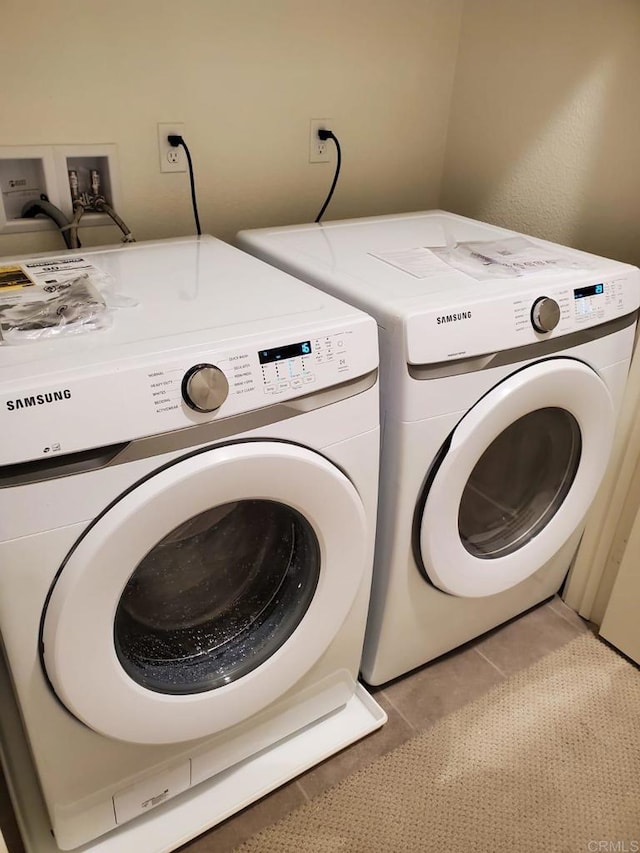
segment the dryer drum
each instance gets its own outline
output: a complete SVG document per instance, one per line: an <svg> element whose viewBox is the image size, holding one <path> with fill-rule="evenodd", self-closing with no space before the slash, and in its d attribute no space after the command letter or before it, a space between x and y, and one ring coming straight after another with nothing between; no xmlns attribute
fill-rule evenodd
<svg viewBox="0 0 640 853"><path fill-rule="evenodd" d="M581 455L581 433L577 421L568 411L554 406L534 411L518 419L492 442L473 469L461 498L458 521L459 532L463 545L469 553L481 559L493 559L515 551L533 538L550 520L560 508L574 481Z"/></svg>
<svg viewBox="0 0 640 853"><path fill-rule="evenodd" d="M128 675L148 689L170 693L200 692L225 684L245 674L274 653L293 632L308 609L319 577L319 549L312 527L298 512L279 502L262 500L243 500L208 509L173 530L143 559L125 587L116 614L114 634L117 656Z"/></svg>

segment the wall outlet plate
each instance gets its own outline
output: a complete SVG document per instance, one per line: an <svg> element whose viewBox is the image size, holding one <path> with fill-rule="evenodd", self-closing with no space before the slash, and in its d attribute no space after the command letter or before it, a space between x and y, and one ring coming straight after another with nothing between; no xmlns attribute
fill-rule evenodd
<svg viewBox="0 0 640 853"><path fill-rule="evenodd" d="M158 144L160 168L160 172L185 172L187 169L187 161L185 152L182 146L175 147L170 145L168 138L169 135L179 135L184 137L184 123L172 122L174 123L158 123Z"/></svg>
<svg viewBox="0 0 640 853"><path fill-rule="evenodd" d="M332 146L332 142L328 140L319 140L318 133L318 129L325 129L335 131L333 119L328 118L314 119L310 119L309 148L309 163L318 163L329 162L331 158L330 146Z"/></svg>

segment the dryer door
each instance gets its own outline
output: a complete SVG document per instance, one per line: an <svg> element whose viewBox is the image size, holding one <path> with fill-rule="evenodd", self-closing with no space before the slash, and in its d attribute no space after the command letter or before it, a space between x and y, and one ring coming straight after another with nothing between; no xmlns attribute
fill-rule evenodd
<svg viewBox="0 0 640 853"><path fill-rule="evenodd" d="M138 483L113 504L90 526L68 555L52 589L44 617L42 633L44 667L57 696L72 713L91 728L113 738L140 743L167 743L192 739L227 728L262 709L284 693L311 668L333 640L349 612L366 572L369 533L362 501L350 480L324 457L298 446L267 440L220 446L185 457Z"/></svg>
<svg viewBox="0 0 640 853"><path fill-rule="evenodd" d="M606 385L590 367L572 358L554 358L525 367L493 388L463 417L450 436L429 478L416 517L416 558L432 584L453 595L475 597L491 595L510 588L530 576L550 560L581 523L602 480L612 445L615 421L613 404Z"/></svg>

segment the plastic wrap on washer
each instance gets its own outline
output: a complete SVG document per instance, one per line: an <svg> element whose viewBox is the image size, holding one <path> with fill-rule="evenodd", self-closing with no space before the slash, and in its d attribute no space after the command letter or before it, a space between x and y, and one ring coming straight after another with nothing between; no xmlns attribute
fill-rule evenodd
<svg viewBox="0 0 640 853"><path fill-rule="evenodd" d="M85 332L108 327L111 323L111 317L104 300L87 275L81 275L74 279L39 289L33 295L31 300L0 302L0 330L5 343L24 343L58 335Z"/></svg>
<svg viewBox="0 0 640 853"><path fill-rule="evenodd" d="M115 309L136 306L138 301L117 292L112 278L81 258L41 261L0 269L0 338L3 344L24 344L51 338L103 330L111 326Z"/></svg>

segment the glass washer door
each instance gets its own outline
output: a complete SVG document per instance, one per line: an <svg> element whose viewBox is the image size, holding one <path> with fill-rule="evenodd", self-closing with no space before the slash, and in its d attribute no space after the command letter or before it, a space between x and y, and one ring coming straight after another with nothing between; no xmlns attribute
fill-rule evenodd
<svg viewBox="0 0 640 853"><path fill-rule="evenodd" d="M423 509L418 521L418 561L428 578L442 590L458 596L479 597L495 594L510 588L539 570L559 550L582 521L602 480L612 445L615 421L613 404L606 385L590 367L572 358L553 358L519 370L491 390L458 423L427 485Z"/></svg>
<svg viewBox="0 0 640 853"><path fill-rule="evenodd" d="M282 695L311 668L335 637L348 614L366 571L368 530L364 508L355 487L342 472L317 453L292 444L257 441L217 447L185 457L137 484L95 521L70 552L52 590L42 626L43 662L50 682L63 704L90 728L116 739L139 743L172 743L212 734L249 717Z"/></svg>
<svg viewBox="0 0 640 853"><path fill-rule="evenodd" d="M269 658L292 635L308 608L317 587L320 568L320 548L312 526L299 512L282 503L259 499L242 499L211 508L184 522L162 539L143 559L127 582L116 611L114 638L119 662L130 677L148 689L170 694L187 694L211 690L243 677Z"/></svg>

